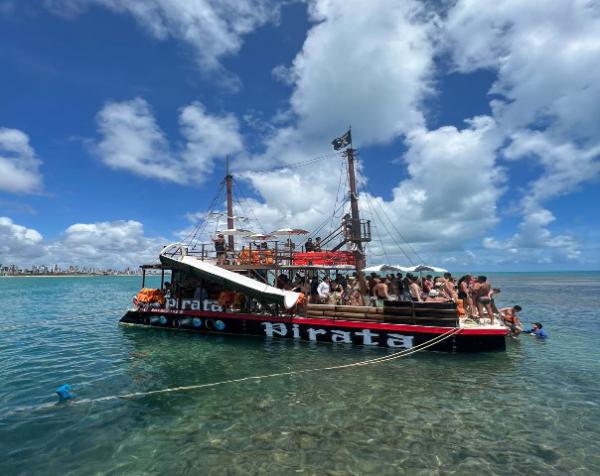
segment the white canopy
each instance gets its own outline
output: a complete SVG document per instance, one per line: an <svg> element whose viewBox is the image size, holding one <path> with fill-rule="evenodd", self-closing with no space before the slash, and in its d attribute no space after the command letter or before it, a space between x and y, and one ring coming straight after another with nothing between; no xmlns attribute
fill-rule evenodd
<svg viewBox="0 0 600 476"><path fill-rule="evenodd" d="M363 269L362 271L365 273L395 273L404 271L399 267L386 264L381 264L377 265L374 265Z"/></svg>
<svg viewBox="0 0 600 476"><path fill-rule="evenodd" d="M181 244L175 244L167 246L161 253L160 258L162 263L177 268L187 269L199 275L207 281L223 285L228 289L235 290L257 298L282 305L287 309L292 308L297 302L300 296L297 292L282 290L243 275L228 270L206 261L203 261L196 257L180 253Z"/></svg>
<svg viewBox="0 0 600 476"><path fill-rule="evenodd" d="M443 268L422 264L410 267L397 266L403 272L424 272L445 273L449 271Z"/></svg>
<svg viewBox="0 0 600 476"><path fill-rule="evenodd" d="M373 265L363 269L363 273L396 273L400 272L405 273L428 272L441 273L445 273L448 271L446 269L422 264L410 267L398 265L382 264L377 265Z"/></svg>

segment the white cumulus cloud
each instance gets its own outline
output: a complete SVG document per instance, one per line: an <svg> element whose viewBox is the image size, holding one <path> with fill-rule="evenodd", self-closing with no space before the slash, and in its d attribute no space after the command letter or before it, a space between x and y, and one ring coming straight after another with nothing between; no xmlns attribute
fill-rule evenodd
<svg viewBox="0 0 600 476"><path fill-rule="evenodd" d="M140 97L129 101L106 103L97 116L98 130L101 137L95 148L103 162L112 168L126 170L138 175L183 184L200 182L210 175L216 159L241 152L243 144L237 119L231 113L219 116L208 114L201 103L195 102L183 108L180 112L179 122L185 143L181 148L172 147L169 141L157 123L149 104Z"/></svg>
<svg viewBox="0 0 600 476"><path fill-rule="evenodd" d="M17 261L28 260L42 256L45 252L43 238L37 230L16 224L9 217L0 217L0 262L6 265L9 261L13 260Z"/></svg>
<svg viewBox="0 0 600 476"><path fill-rule="evenodd" d="M483 243L487 248L514 249L549 248L553 254L562 249L564 255L572 259L579 256L577 239L565 234L553 235L547 227L556 217L543 206L545 202L557 196L573 193L583 184L597 178L600 172L600 123L597 112L600 105L600 35L600 10L596 3L583 0L557 0L545 3L543 9L533 2L510 0L499 1L482 8L476 1L460 0L450 10L444 26L448 40L447 45L457 70L465 73L485 68L495 70L498 76L490 91L496 96L491 102L494 117L511 143L502 155L506 159L536 161L542 168L542 173L528 185L520 203L523 219L513 238L500 242L490 237Z"/></svg>
<svg viewBox="0 0 600 476"><path fill-rule="evenodd" d="M41 162L37 157L35 152L29 142L29 137L23 132L17 129L6 128L0 127L0 190L13 193L32 193L39 192L42 186L42 179L39 169Z"/></svg>
<svg viewBox="0 0 600 476"><path fill-rule="evenodd" d="M17 224L7 217L0 217L0 263L5 266L11 264L26 266L34 264L58 265L65 266L74 265L98 268L116 268L135 267L144 262L157 262L159 250L170 241L164 238L146 236L142 223L134 220L124 220L90 223L77 223L70 226L58 237L52 240L45 239L37 230Z"/></svg>

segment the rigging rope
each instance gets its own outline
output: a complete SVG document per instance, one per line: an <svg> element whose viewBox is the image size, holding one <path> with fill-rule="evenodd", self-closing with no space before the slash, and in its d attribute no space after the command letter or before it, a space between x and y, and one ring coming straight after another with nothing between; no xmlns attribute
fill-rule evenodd
<svg viewBox="0 0 600 476"><path fill-rule="evenodd" d="M238 184L236 179L232 181L235 189L246 203L248 203L248 209L252 215L254 220L255 220L263 233L268 233L266 229L256 215L252 207L250 206L249 201L250 200L243 192L240 186ZM243 205L236 199L234 194L234 197L241 207Z"/></svg>
<svg viewBox="0 0 600 476"><path fill-rule="evenodd" d="M394 224L394 222L390 219L385 210L385 207L381 207L381 210L392 227L401 239L417 258L420 262L424 264L425 262L422 257L412 246L408 240L404 238L402 234ZM367 187L366 182L364 185L364 189L369 195L374 196ZM411 261L411 264L415 264L410 259L409 257L409 261Z"/></svg>
<svg viewBox="0 0 600 476"><path fill-rule="evenodd" d="M344 163L340 161L341 166L340 170L340 174L338 186L336 193L335 200L331 217L331 221L328 235L329 234L333 231L334 227L333 226L334 220L339 199L340 190L341 188L345 170Z"/></svg>
<svg viewBox="0 0 600 476"><path fill-rule="evenodd" d="M388 264L392 264L387 253L384 243L381 237L381 234L379 234L379 228L373 224L372 229L375 229L378 238L377 240L379 243L383 252L385 259ZM366 198L367 206L371 212L371 216L374 217L374 213L370 198L368 194L365 194Z"/></svg>
<svg viewBox="0 0 600 476"><path fill-rule="evenodd" d="M343 155L340 153L331 153L296 162L285 165L278 166L270 168L250 170L244 170L245 172L258 173L263 173L279 171L284 170L290 170L302 167L316 163L322 160L334 157L340 157Z"/></svg>
<svg viewBox="0 0 600 476"><path fill-rule="evenodd" d="M386 232L403 255L408 259L409 263L413 265L415 264L411 258L406 252L403 248L401 244L395 239L394 235L387 226L386 221L381 218L377 211L377 208L373 206L372 210L376 218L382 225ZM369 199L367 194L364 195L367 196L367 202Z"/></svg>
<svg viewBox="0 0 600 476"><path fill-rule="evenodd" d="M226 384L284 376L325 371L336 370L369 365L386 362L408 356L436 345L461 332L462 328L452 328L450 330L414 347L397 352L390 355L352 363L326 367L307 369L295 370L257 376L251 376L209 383L152 390L145 392L133 392L128 394L104 397L100 397L96 399L84 400L79 401L78 403L96 402L119 399L126 399L173 392L186 391L217 386Z"/></svg>
<svg viewBox="0 0 600 476"><path fill-rule="evenodd" d="M205 218L201 223L194 227L190 233L183 238L183 243L188 243L191 247L195 245L195 242L199 241L200 236L203 232L207 224L207 220ZM210 213L215 203L221 195L224 188L224 182L221 182L220 185L212 199L209 205L207 214Z"/></svg>

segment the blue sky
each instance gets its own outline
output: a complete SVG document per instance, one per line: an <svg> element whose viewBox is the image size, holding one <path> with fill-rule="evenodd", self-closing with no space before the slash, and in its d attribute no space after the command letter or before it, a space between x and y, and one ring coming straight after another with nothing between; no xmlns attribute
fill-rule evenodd
<svg viewBox="0 0 600 476"><path fill-rule="evenodd" d="M506 0L482 12L470 2L445 3L317 0L306 2L178 0L151 0L139 3L114 0L55 0L23 2L0 1L0 263L51 263L114 266L135 265L154 256L161 245L177 240L194 225L191 215L205 210L223 176L224 156L229 154L241 188L265 232L283 226L317 227L345 197L338 193L341 162L334 155L308 167L284 169L287 165L333 152L328 142L352 124L355 146L359 149L363 182L363 214L374 221L378 240L371 245L371 262L425 260L459 270L599 269L600 220L597 212L600 138L597 110L600 105L600 10L590 2L553 0L545 12L537 12L534 3Z"/></svg>

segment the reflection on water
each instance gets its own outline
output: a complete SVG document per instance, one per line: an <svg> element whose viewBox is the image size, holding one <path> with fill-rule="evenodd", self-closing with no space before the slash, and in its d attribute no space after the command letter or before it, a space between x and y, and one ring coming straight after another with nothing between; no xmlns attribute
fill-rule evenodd
<svg viewBox="0 0 600 476"><path fill-rule="evenodd" d="M509 344L508 352L473 355L424 353L383 364L318 374L294 375L185 392L73 405L53 405L55 387L69 382L82 399L204 383L296 369L342 364L385 355L385 350L251 338L202 336L198 334L116 326L139 283L136 278L0 279L0 299L5 312L0 325L0 474L155 474L245 474L249 473L358 474L600 474L598 434L600 377L597 351L600 280L599 274L559 275L493 276L493 284L502 288L500 305L520 303L526 322L541 320L552 335L546 343L526 336Z"/></svg>

